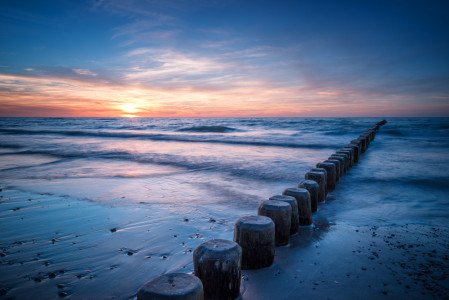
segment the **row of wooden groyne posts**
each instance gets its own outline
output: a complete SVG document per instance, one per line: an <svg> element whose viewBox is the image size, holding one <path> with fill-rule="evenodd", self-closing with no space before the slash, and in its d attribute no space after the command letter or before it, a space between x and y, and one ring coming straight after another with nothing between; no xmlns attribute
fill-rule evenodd
<svg viewBox="0 0 449 300"><path fill-rule="evenodd" d="M229 300L239 298L242 269L258 269L268 267L274 263L275 247L289 245L290 236L297 232L299 226L307 226L312 225L312 213L317 211L318 202L324 202L328 192L334 190L338 181L360 158L374 139L377 130L387 122L383 120L370 128L347 146L337 151L327 159L305 174L305 179L299 183L298 188L286 188L281 195L274 196L259 204L257 216L246 216L239 219L235 224L233 241L218 239L213 239L202 243L193 252L194 275L183 273L166 273L147 282L137 291L137 300L160 300L165 299L200 300Z"/></svg>

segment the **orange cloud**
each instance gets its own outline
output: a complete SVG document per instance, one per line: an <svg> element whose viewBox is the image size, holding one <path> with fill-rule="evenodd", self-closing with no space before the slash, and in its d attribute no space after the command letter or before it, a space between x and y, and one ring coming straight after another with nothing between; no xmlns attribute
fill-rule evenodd
<svg viewBox="0 0 449 300"><path fill-rule="evenodd" d="M351 91L346 93L327 91L317 92L312 89L297 87L278 87L270 82L251 80L226 81L221 89L208 86L202 87L185 85L175 88L120 84L115 85L109 82L92 82L75 79L10 75L0 75L0 116L16 116L81 117L127 117L197 117L256 116L260 117L281 116L289 117L300 116L362 116L387 115L385 109L403 113L418 108L414 106L400 109L392 99L378 98L364 98L364 96Z"/></svg>

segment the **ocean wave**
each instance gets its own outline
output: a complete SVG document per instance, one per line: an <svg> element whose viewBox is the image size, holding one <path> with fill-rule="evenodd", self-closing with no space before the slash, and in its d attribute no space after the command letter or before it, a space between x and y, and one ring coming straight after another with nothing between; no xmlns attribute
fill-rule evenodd
<svg viewBox="0 0 449 300"><path fill-rule="evenodd" d="M170 173L172 174L188 172L209 171L225 174L235 177L240 178L273 182L279 180L293 180L297 179L297 174L288 170L289 163L286 162L282 172L269 166L262 166L257 163L227 160L216 161L216 157L189 157L181 155L172 154L148 153L143 154L126 151L87 151L72 149L42 149L38 150L27 150L13 153L16 155L39 155L52 156L61 160L43 163L39 165L31 165L8 168L0 170L1 176L5 178L13 177L21 173L9 173L12 172L32 168L36 168L52 166L56 169L58 164L65 163L71 160L84 159L120 161L125 161L143 164L151 164L178 168L180 171ZM42 172L36 171L31 175L27 175L23 178L46 179L69 178L74 174L51 174L51 171ZM121 174L118 172L106 176L102 175L99 177L122 177L137 178L154 177L154 174L145 174L135 175ZM85 174L80 177L86 178L91 177L98 177L98 174Z"/></svg>
<svg viewBox="0 0 449 300"><path fill-rule="evenodd" d="M17 144L10 144L0 143L0 148L15 149L19 149L24 147L24 146Z"/></svg>
<svg viewBox="0 0 449 300"><path fill-rule="evenodd" d="M223 126L194 126L192 127L182 128L177 131L186 132L213 132L222 133L240 131L234 128Z"/></svg>
<svg viewBox="0 0 449 300"><path fill-rule="evenodd" d="M279 142L263 139L252 140L244 139L227 139L223 137L195 135L177 135L158 133L143 133L112 131L91 131L69 130L41 130L19 129L10 129L0 128L0 133L22 135L57 135L81 137L114 138L118 138L129 139L127 138L160 141L172 141L194 143L210 143L234 145L257 146L277 147L288 148L300 148L317 149L334 148L339 146L335 144L313 143L300 143L279 141Z"/></svg>

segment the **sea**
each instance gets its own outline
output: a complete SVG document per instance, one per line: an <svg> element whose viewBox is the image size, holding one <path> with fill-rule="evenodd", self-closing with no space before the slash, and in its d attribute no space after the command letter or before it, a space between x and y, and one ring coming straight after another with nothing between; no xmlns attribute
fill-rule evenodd
<svg viewBox="0 0 449 300"><path fill-rule="evenodd" d="M296 186L308 170L354 139L381 119L377 118L0 118L0 179L3 186L9 186L33 192L65 195L78 199L126 204L132 202L176 204L190 203L221 204L229 208L248 207L283 191L283 187ZM358 173L351 185L373 183L366 193L373 205L391 203L393 209L382 211L382 218L388 219L409 218L418 214L426 218L447 216L449 183L449 118L387 118L388 123L379 130L375 143L376 155L363 159L364 170Z"/></svg>
<svg viewBox="0 0 449 300"><path fill-rule="evenodd" d="M17 203L11 204L3 198L0 204L0 247L6 247L19 241L36 241L49 242L53 238L71 240L77 228L86 239L82 249L90 249L91 256L79 255L79 261L73 264L73 258L54 258L54 263L70 272L86 275L80 266L107 273L106 269L122 265L124 273L140 275L138 280L129 279L130 290L127 295L121 287L103 289L122 298L131 299L142 282L167 271L179 270L192 271L191 259L187 256L199 243L211 238L232 239L234 221L243 216L257 214L258 205L272 196L281 194L284 189L297 186L306 172L357 137L383 118L0 118L0 189L17 192ZM449 118L385 118L387 123L380 128L367 151L339 182L315 214L313 224L329 231L335 226L400 226L414 224L449 227ZM60 206L52 212L44 212L44 205L37 216L35 202L38 198L51 204L64 203L72 209L76 204L84 206L71 216ZM93 254L103 239L108 240L112 228L128 239L123 244L109 243L99 262L99 255ZM157 262L149 263L151 272L135 271L136 262L129 264L128 260L141 254L142 258L157 257ZM15 213L17 207L26 212L30 209L29 217L38 219L24 227ZM12 278L6 282L23 296L27 286ZM111 248L113 254L133 252L114 264L114 256L103 258ZM82 212L95 225L89 234L91 224L80 226ZM50 224L30 234L29 227L45 226ZM151 239L147 239L140 234L151 232ZM64 251L69 252L72 244L68 243ZM28 271L30 279L39 276ZM168 236L177 238L171 245ZM80 284L77 295L84 293ZM327 239L325 234L315 240Z"/></svg>

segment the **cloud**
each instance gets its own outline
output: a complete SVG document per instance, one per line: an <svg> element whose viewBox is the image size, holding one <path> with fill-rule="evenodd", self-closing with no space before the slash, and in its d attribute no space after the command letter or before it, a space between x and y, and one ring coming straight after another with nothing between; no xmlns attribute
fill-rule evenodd
<svg viewBox="0 0 449 300"><path fill-rule="evenodd" d="M111 51L104 60L80 65L71 57L56 65L49 66L34 64L20 66L20 70L5 70L0 78L0 107L4 115L6 111L17 113L20 107L31 114L35 112L41 114L48 108L51 112L74 116L103 115L118 116L128 114L148 116L338 116L383 114L386 110L403 114L420 111L448 112L449 75L446 69L447 61L434 59L433 66L427 61L438 51L444 52L444 47L429 47L429 43L416 42L410 30L393 27L390 35L376 36L378 22L376 18L376 28L349 28L353 21L334 23L341 15L329 8L320 17L300 15L283 22L291 16L282 13L280 19L267 21L255 12L244 11L250 7L243 4L230 11L238 22L230 25L227 18L211 19L204 7L215 7L209 12L216 13L216 7L229 5L227 1L181 1L132 0L127 2L116 0L91 1L91 11L110 14L118 21L108 33L112 43L120 46L118 52ZM12 11L11 18L31 19L35 16ZM272 19L279 13L269 11ZM327 28L332 24L340 29Z"/></svg>
<svg viewBox="0 0 449 300"><path fill-rule="evenodd" d="M15 21L18 21L40 25L44 25L49 23L48 22L52 20L39 14L35 13L28 12L23 10L16 9L2 5L0 5L0 16L5 19L11 19Z"/></svg>
<svg viewBox="0 0 449 300"><path fill-rule="evenodd" d="M147 81L162 80L167 79L171 81L182 78L187 79L195 76L206 75L214 77L218 77L222 76L224 71L228 70L236 65L230 63L226 64L206 57L198 57L197 55L187 54L166 49L139 48L128 53L127 56L133 57L138 56L138 60L133 63L137 66L128 69L123 73L126 80L133 80L138 79Z"/></svg>
<svg viewBox="0 0 449 300"><path fill-rule="evenodd" d="M85 75L96 76L99 75L87 69L71 69L78 74Z"/></svg>
<svg viewBox="0 0 449 300"><path fill-rule="evenodd" d="M148 17L160 20L175 20L175 18L167 14L160 13L156 12L158 2L146 1L132 1L125 2L118 0L103 0L99 1L92 1L92 9L103 9L115 14L119 15L123 15L133 17L143 17L148 18Z"/></svg>
<svg viewBox="0 0 449 300"><path fill-rule="evenodd" d="M332 93L312 91L308 88L294 87L280 87L271 82L251 80L242 80L223 86L219 89L202 88L198 85L192 85L190 89L177 89L125 84L118 86L100 82L94 82L68 78L0 75L0 106L1 116L123 116L129 115L162 117L173 116L183 117L202 116L345 116L361 116L386 115L386 109L394 113L411 114L423 108L422 104L411 102L409 106L400 105L401 101L408 100L403 97L374 97L356 92ZM427 113L449 113L448 103L426 103Z"/></svg>

